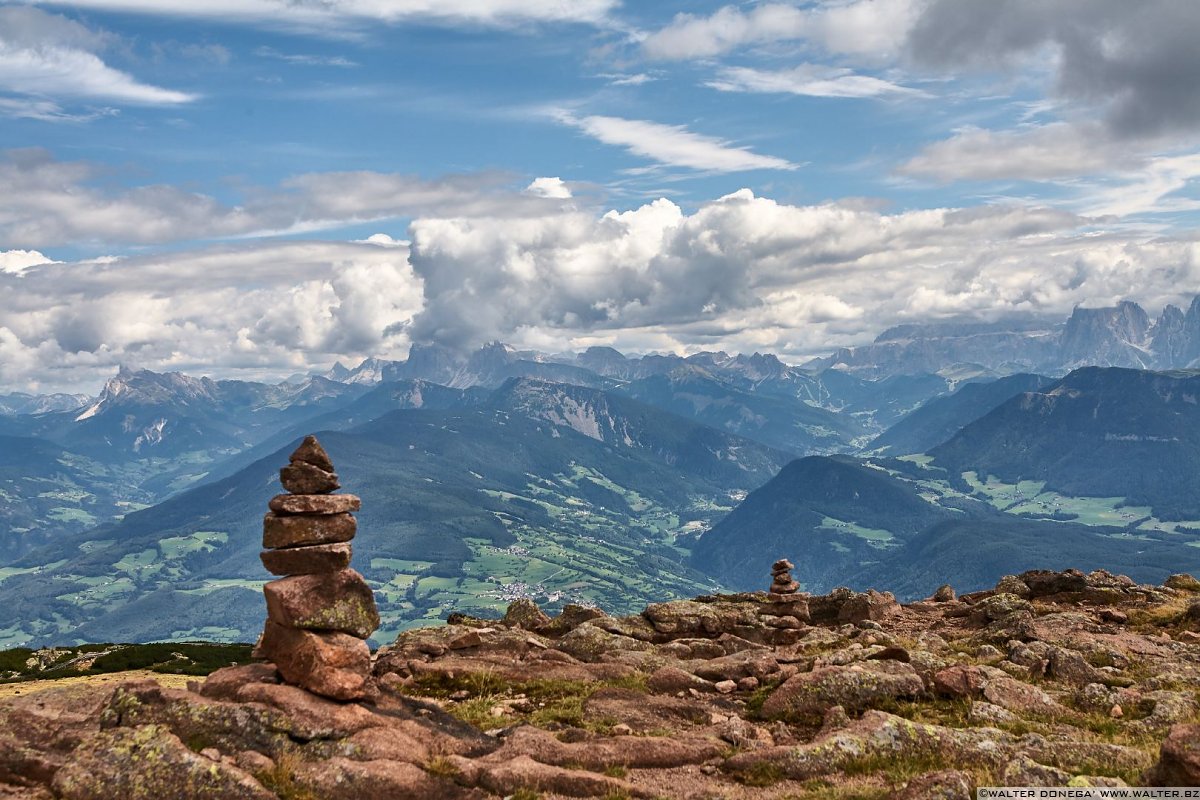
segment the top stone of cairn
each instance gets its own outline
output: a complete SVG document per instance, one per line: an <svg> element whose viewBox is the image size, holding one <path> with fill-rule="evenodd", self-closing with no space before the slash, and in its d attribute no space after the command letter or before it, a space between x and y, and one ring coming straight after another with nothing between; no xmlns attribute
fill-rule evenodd
<svg viewBox="0 0 1200 800"><path fill-rule="evenodd" d="M314 435L308 435L291 455L289 461L293 463L304 462L327 472L334 472L334 467L332 461L322 446Z"/></svg>
<svg viewBox="0 0 1200 800"><path fill-rule="evenodd" d="M284 488L291 494L306 495L327 494L341 487L331 460L315 436L308 435L291 455L289 465L280 470L280 479Z"/></svg>

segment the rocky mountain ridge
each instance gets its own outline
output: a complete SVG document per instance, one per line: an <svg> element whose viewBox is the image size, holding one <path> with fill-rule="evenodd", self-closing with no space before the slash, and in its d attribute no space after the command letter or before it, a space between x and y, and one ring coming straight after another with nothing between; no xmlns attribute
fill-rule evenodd
<svg viewBox="0 0 1200 800"><path fill-rule="evenodd" d="M1186 312L1173 305L1164 306L1158 318L1153 320L1139 304L1127 300L1110 307L1076 307L1066 323L1048 323L1044 320L1015 320L993 323L941 323L899 326L883 332L869 345L837 349L830 357L810 361L809 368L839 368L867 378L898 374L935 373L959 363L975 364L999 374L1030 372L1060 375L1082 366L1106 366L1145 369L1188 369L1200 366L1200 296L1192 301Z"/></svg>
<svg viewBox="0 0 1200 800"><path fill-rule="evenodd" d="M889 593L838 590L825 595L746 593L653 604L637 615L618 617L573 605L552 619L527 600L515 602L501 620L452 615L447 626L407 631L375 654L367 698L335 703L284 682L270 663L222 669L184 690L142 681L112 687L65 686L0 703L0 796L13 800L177 797L347 800L516 797L523 798L884 798L966 800L977 786L1196 786L1200 778L1200 581L1183 574L1152 587L1110 573L1069 571L1007 575L992 589L959 597L946 585L923 601L900 605Z"/></svg>

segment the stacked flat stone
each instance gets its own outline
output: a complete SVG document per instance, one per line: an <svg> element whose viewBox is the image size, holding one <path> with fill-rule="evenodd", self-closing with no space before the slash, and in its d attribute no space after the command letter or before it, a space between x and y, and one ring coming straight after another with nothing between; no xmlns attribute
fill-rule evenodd
<svg viewBox="0 0 1200 800"><path fill-rule="evenodd" d="M760 609L760 615L766 624L784 630L799 630L810 620L807 595L799 593L799 585L793 578L790 571L795 567L788 559L779 559L771 566L772 582L764 603Z"/></svg>
<svg viewBox="0 0 1200 800"><path fill-rule="evenodd" d="M793 578L790 572L794 567L793 563L786 559L782 559L775 561L771 568L772 576L772 582L769 592L773 594L794 594L800 589L799 585Z"/></svg>
<svg viewBox="0 0 1200 800"><path fill-rule="evenodd" d="M291 456L289 465L280 470L281 483L288 493L272 497L264 521L262 562L268 571L283 578L264 584L268 616L255 655L273 662L285 681L320 695L345 701L365 696L370 670L370 652L366 640L379 625L379 617L372 591L360 574L350 568L351 544L357 524L351 513L360 509L360 498L347 494L332 494L340 485L331 460L314 435L308 436Z"/></svg>

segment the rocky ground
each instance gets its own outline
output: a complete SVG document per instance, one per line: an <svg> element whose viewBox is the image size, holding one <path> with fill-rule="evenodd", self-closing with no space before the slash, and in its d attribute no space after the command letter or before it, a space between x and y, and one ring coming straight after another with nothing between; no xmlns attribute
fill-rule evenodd
<svg viewBox="0 0 1200 800"><path fill-rule="evenodd" d="M929 600L901 606L889 594L837 591L825 596L741 594L651 605L639 616L616 618L576 606L551 619L527 601L516 602L502 621L454 617L447 626L410 631L375 655L368 698L339 704L282 682L270 663L228 668L179 690L145 680L95 687L78 684L0 700L0 798L156 798L268 798L350 800L438 798L963 798L977 785L1199 785L1200 764L1200 582L1176 575L1161 586L1141 586L1112 574L1069 572L1006 576L994 590L958 597L945 586Z"/></svg>

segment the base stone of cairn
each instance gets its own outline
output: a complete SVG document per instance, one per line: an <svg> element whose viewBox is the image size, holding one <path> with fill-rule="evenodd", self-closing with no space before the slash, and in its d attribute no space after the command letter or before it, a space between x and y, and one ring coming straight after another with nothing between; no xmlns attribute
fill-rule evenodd
<svg viewBox="0 0 1200 800"><path fill-rule="evenodd" d="M772 582L766 597L766 601L760 608L760 615L769 626L784 629L798 629L809 621L808 595L799 592L800 586L793 578L790 572L795 566L786 559L779 559L772 566Z"/></svg>
<svg viewBox="0 0 1200 800"><path fill-rule="evenodd" d="M364 697L370 669L370 652L366 640L378 626L380 621L372 591L360 574L350 568L351 544L358 525L351 512L360 510L360 498L347 494L330 494L341 486L328 455L314 436L308 436L291 456L289 465L280 470L281 482L288 493L272 497L264 523L262 562L269 572L283 577L263 585L268 614L266 626L253 655L272 662L286 682L339 701Z"/></svg>

